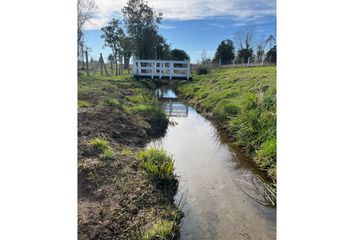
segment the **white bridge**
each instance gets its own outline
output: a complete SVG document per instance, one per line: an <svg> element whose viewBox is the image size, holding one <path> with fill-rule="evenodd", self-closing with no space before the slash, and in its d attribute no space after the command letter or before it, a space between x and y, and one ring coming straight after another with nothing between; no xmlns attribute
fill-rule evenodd
<svg viewBox="0 0 354 240"><path fill-rule="evenodd" d="M133 60L132 73L132 78L140 78L147 77L153 79L157 78L158 79L185 79L190 80L190 61L164 60Z"/></svg>

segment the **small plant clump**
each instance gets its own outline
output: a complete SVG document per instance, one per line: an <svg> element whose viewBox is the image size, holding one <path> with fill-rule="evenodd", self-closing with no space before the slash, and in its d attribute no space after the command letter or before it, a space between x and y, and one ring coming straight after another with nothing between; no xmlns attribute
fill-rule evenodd
<svg viewBox="0 0 354 240"><path fill-rule="evenodd" d="M100 154L101 158L106 160L113 159L115 156L115 154L113 150L110 146L108 142L108 141L103 138L98 137L89 141L89 144L97 154Z"/></svg>
<svg viewBox="0 0 354 240"><path fill-rule="evenodd" d="M158 240L156 239L170 240L175 239L175 227L176 229L175 223L174 221L166 220L158 220L151 228L147 229L145 233L142 238L144 240Z"/></svg>
<svg viewBox="0 0 354 240"><path fill-rule="evenodd" d="M145 170L153 180L159 183L168 183L175 180L176 177L174 173L174 161L171 156L168 155L164 150L155 148L149 148L149 149L138 151L137 158L141 161L142 165Z"/></svg>
<svg viewBox="0 0 354 240"><path fill-rule="evenodd" d="M79 100L78 103L79 108L85 108L93 106L90 104L92 103L86 102L88 101Z"/></svg>
<svg viewBox="0 0 354 240"><path fill-rule="evenodd" d="M202 66L198 66L196 70L196 74L199 75L204 75L209 73L210 72L210 68L209 67L205 65L200 65Z"/></svg>

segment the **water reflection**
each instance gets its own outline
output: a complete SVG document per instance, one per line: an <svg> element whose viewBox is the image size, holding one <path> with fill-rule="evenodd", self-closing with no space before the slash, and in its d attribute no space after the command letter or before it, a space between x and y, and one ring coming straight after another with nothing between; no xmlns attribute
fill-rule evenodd
<svg viewBox="0 0 354 240"><path fill-rule="evenodd" d="M159 98L160 103L161 107L165 112L168 117L188 117L188 106L185 105L181 102L180 102L174 92L170 89L164 88L160 88L155 91L156 96Z"/></svg>

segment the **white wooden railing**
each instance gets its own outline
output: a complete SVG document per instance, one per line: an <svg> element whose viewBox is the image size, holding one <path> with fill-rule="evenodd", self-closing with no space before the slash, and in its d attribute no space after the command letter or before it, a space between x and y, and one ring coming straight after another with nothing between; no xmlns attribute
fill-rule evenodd
<svg viewBox="0 0 354 240"><path fill-rule="evenodd" d="M170 79L175 78L184 78L189 80L190 76L190 61L186 61L164 60L133 60L132 74L133 78L138 77L148 77L152 79L157 78L161 79L166 78Z"/></svg>

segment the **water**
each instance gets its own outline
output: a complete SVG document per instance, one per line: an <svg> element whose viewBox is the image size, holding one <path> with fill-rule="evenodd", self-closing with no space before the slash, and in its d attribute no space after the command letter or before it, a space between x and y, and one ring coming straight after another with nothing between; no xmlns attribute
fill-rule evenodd
<svg viewBox="0 0 354 240"><path fill-rule="evenodd" d="M192 108L180 102L172 90L167 88L161 88L155 92L161 99L161 105L176 125L169 127L166 134L161 138L153 141L148 145L163 148L174 156L176 172L180 179L179 189L175 199L176 203L180 203L180 207L185 215L182 221L181 230L181 240L190 239L196 240L201 239L223 239L228 240L247 239L264 240L276 238L276 210L271 207L265 206L262 198L257 192L257 184L250 184L253 174L261 174L247 157L243 156L236 148L230 147L225 136L219 133L213 124L199 114Z"/></svg>

